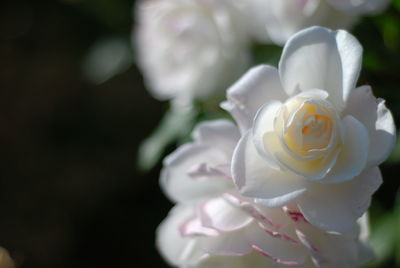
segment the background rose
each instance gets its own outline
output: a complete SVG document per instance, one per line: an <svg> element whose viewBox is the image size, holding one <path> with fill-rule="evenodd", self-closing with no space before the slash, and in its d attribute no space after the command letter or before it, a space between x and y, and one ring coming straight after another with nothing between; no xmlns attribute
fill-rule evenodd
<svg viewBox="0 0 400 268"><path fill-rule="evenodd" d="M320 27L313 27L302 31L292 37L285 46L279 65L279 70L269 66L259 66L252 69L228 90L228 102L222 104L235 118L244 134L234 153L232 166L233 178L242 194L257 198L258 202L271 207L284 205L290 202L296 202L304 215L311 223L323 229L340 232L347 232L355 222L368 208L372 195L381 183L381 175L377 167L388 155L394 146L395 136L395 128L392 116L382 100L378 100L373 96L369 87L355 88L361 65L362 48L354 37L343 31L334 32ZM299 144L305 146L305 150L298 149Z"/></svg>
<svg viewBox="0 0 400 268"><path fill-rule="evenodd" d="M151 0L149 1L139 1L137 8L138 25L136 29L135 42L137 46L137 61L142 70L151 93L157 98L164 99L179 98L180 101L186 101L195 98L205 98L224 88L244 70L248 61L248 54L244 30L238 12L229 1L171 0Z"/></svg>
<svg viewBox="0 0 400 268"><path fill-rule="evenodd" d="M375 0L371 1L365 0L358 1L344 0L250 0L245 2L245 10L249 19L250 30L259 41L268 43L272 42L278 44L283 45L290 36L300 30L313 25L319 25L329 27L334 29L347 28L351 27L361 14L367 14L378 13L388 6L390 0Z"/></svg>

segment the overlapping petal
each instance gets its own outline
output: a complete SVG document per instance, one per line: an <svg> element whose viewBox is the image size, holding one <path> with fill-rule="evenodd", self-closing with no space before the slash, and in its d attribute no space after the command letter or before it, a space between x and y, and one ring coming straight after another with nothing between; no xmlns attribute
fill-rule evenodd
<svg viewBox="0 0 400 268"><path fill-rule="evenodd" d="M255 197L262 199L262 203L275 207L281 206L293 200L305 192L307 188L307 184L303 178L292 173L279 170L272 169L258 153L252 140L252 134L249 132L242 137L237 146L232 159L232 174L234 182L242 194L246 196Z"/></svg>
<svg viewBox="0 0 400 268"><path fill-rule="evenodd" d="M368 86L363 86L354 90L350 96L348 104L344 113L351 115L358 119L367 129L370 142L370 148L368 158L368 166L380 165L389 155L394 145L395 141L396 130L392 114L386 107L385 103L382 99L378 99L373 96L371 88Z"/></svg>
<svg viewBox="0 0 400 268"><path fill-rule="evenodd" d="M230 171L230 164L233 151L239 137L239 131L232 123L226 120L217 120L200 124L195 129L193 134L195 141L184 145L164 159L164 167L161 173L160 184L170 199L174 201L185 202L207 196L213 196L224 191L232 186Z"/></svg>
<svg viewBox="0 0 400 268"><path fill-rule="evenodd" d="M378 189L382 182L381 174L378 167L367 169L361 174L352 180L344 183L336 184L312 184L307 192L300 197L297 201L302 212L306 218L314 225L322 229L342 233L351 233L354 226L354 222L363 215L369 206L372 194Z"/></svg>
<svg viewBox="0 0 400 268"><path fill-rule="evenodd" d="M223 103L221 106L232 114L242 132L250 128L254 117L258 110L268 99L281 100L285 100L287 96L282 87L277 69L271 66L261 65L251 69L240 79L228 89L227 94L228 101Z"/></svg>

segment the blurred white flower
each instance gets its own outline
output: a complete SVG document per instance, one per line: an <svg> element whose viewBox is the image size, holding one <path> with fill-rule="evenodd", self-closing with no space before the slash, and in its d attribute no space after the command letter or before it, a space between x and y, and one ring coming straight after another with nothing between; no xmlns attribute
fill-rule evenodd
<svg viewBox="0 0 400 268"><path fill-rule="evenodd" d="M249 30L255 38L262 42L272 42L280 45L284 44L289 37L301 29L315 25L319 25L336 29L343 28L347 29L355 23L360 15L367 14L374 14L380 12L389 5L390 0L238 0L243 10L248 22Z"/></svg>
<svg viewBox="0 0 400 268"><path fill-rule="evenodd" d="M228 90L228 101L222 104L235 118L242 132L243 136L236 147L232 162L232 173L235 183L243 195L255 198L257 203L272 207L280 207L292 202L297 203L305 218L314 225L327 231L348 232L359 217L363 215L369 206L372 195L380 185L382 180L378 165L387 158L393 148L395 140L395 127L391 113L385 106L384 101L373 96L369 86L355 87L360 72L362 56L362 47L352 35L344 31L334 31L319 27L312 27L298 33L288 40L279 63L279 70L270 66L259 66L252 69Z"/></svg>
<svg viewBox="0 0 400 268"><path fill-rule="evenodd" d="M15 266L14 262L10 256L7 250L3 248L0 247L0 268L15 268Z"/></svg>
<svg viewBox="0 0 400 268"><path fill-rule="evenodd" d="M171 265L181 267L211 267L242 268L285 267L292 264L298 267L355 267L369 261L373 255L365 240L367 226L365 220L361 226L354 225L351 233L344 235L328 233L314 227L308 222L295 204L290 204L282 208L270 208L254 203L253 199L241 196L236 190L232 181L229 167L233 150L239 138L239 132L233 124L226 121L221 120L201 124L195 129L194 142L180 147L165 160L162 174L161 185L171 199L178 203L159 227L157 231L157 246L164 257Z"/></svg>
<svg viewBox="0 0 400 268"><path fill-rule="evenodd" d="M162 100L176 98L182 102L187 102L195 98L200 99L214 95L219 89L220 93L244 71L248 63L248 55L244 27L238 12L229 0L144 0L138 2L137 13L138 23L134 37L137 50L137 61L142 70L149 89L155 97Z"/></svg>

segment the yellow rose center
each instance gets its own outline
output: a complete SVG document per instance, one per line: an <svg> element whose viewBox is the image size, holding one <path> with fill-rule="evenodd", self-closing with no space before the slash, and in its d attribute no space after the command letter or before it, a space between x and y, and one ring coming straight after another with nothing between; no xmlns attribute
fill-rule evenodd
<svg viewBox="0 0 400 268"><path fill-rule="evenodd" d="M282 118L284 122L284 141L287 147L294 153L298 155L305 156L305 154L309 154L316 150L319 151L329 146L332 136L333 126L332 117L334 116L334 112L322 103L318 102L307 101L296 99L298 100L293 100L285 105L287 118Z"/></svg>

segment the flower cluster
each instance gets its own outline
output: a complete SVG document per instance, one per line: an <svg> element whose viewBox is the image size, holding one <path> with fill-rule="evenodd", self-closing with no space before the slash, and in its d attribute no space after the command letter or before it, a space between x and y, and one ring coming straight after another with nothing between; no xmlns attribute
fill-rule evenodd
<svg viewBox="0 0 400 268"><path fill-rule="evenodd" d="M251 63L250 46L254 41L283 45L290 36L300 30L313 25L319 25L335 29L342 28L348 29L356 22L360 15L377 13L383 10L388 4L390 0L234 0L140 0L136 9L137 25L133 40L137 49L137 61L143 72L148 88L154 97L163 100L172 99L179 103L189 103L194 99L202 100L216 95L221 92L241 75Z"/></svg>
<svg viewBox="0 0 400 268"><path fill-rule="evenodd" d="M155 97L164 100L173 99L174 103L189 104L195 99L204 100L218 94L217 90L229 87L221 107L230 114L234 121L216 120L198 124L193 133L193 142L182 145L165 159L161 175L161 188L176 205L157 230L157 245L161 253L172 266L187 268L227 267L231 268L260 267L357 267L371 261L373 253L368 244L368 225L367 212L372 196L382 182L379 166L388 156L395 144L395 128L392 116L383 99L377 99L369 86L357 86L362 63L362 47L354 36L344 30L335 31L320 26L349 29L361 15L377 13L387 7L389 0L148 0L139 2L137 10L138 25L134 40L137 45L138 61L150 90ZM250 46L252 42L284 44L278 68L268 65L259 65L242 74L251 64Z"/></svg>
<svg viewBox="0 0 400 268"><path fill-rule="evenodd" d="M374 97L369 86L356 87L361 65L362 47L352 35L342 30L334 31L320 27L312 27L293 35L285 45L279 64L279 68L263 65L252 68L227 91L227 100L220 105L231 114L235 121L219 120L199 124L193 134L194 142L183 145L165 159L161 177L161 186L171 200L177 203L156 233L158 248L171 265L181 267L284 267L292 265L299 267L357 267L370 261L373 254L367 243L368 229L366 214L372 195L383 181L378 166L388 156L395 143L395 128L392 116L382 100Z"/></svg>

